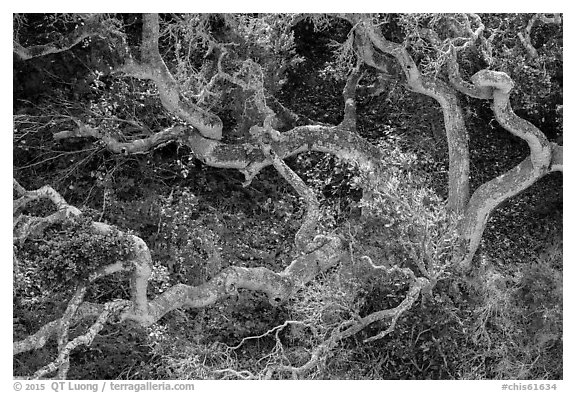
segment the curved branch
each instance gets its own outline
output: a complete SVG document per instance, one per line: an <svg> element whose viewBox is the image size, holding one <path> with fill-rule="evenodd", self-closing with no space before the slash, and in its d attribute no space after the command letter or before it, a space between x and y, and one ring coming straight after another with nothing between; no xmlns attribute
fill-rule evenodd
<svg viewBox="0 0 576 393"><path fill-rule="evenodd" d="M512 110L509 100L510 92L514 85L510 77L502 72L483 70L472 76L471 80L477 89L493 89L493 102L492 106L496 119L506 130L524 140L530 148L530 155L514 168L479 187L472 196L462 219L459 224L459 230L466 244L462 254L456 254L455 258L463 269L469 269L474 255L480 243L481 237L489 217L492 212L499 204L523 191L543 176L554 170L562 170L562 150L558 145L550 143L541 130L529 122L517 116Z"/></svg>
<svg viewBox="0 0 576 393"><path fill-rule="evenodd" d="M61 324L67 320L66 314L61 318L50 322L44 325L35 333L20 341L13 342L13 355L41 348L46 344L49 339L61 331ZM94 317L100 315L104 309L104 305L87 302L81 302L75 309L67 323L71 325L75 324L87 318ZM126 270L122 262L118 262L99 269L88 278L88 283L91 283L102 277ZM70 300L73 304L74 299Z"/></svg>
<svg viewBox="0 0 576 393"><path fill-rule="evenodd" d="M222 138L223 123L219 117L203 109L181 96L179 84L169 70L158 50L159 28L159 19L158 14L144 14L143 19L143 26L141 52L141 63L129 58L125 64L116 71L135 78L152 80L157 86L161 102L165 109L197 128L200 133L207 138L218 140Z"/></svg>
<svg viewBox="0 0 576 393"><path fill-rule="evenodd" d="M271 304L277 305L289 298L303 285L320 273L325 271L336 265L345 254L342 241L336 236L328 239L321 247L294 260L283 272L277 273L263 267L250 268L236 267L230 267L225 269L208 282L195 287L182 284L176 284L146 304L146 313L139 312L134 305L134 301L125 301L126 309L122 316L122 320L131 320L143 326L148 326L154 323L171 311L180 308L203 308L236 294L239 289L247 289L266 293ZM23 340L13 344L13 353L15 354L43 347L50 338L59 331L62 318L45 325L32 335ZM97 315L101 315L104 305L88 303L82 303L74 317L74 322Z"/></svg>
<svg viewBox="0 0 576 393"><path fill-rule="evenodd" d="M560 14L556 14L552 17L547 17L543 14L535 14L530 20L525 28L524 32L518 32L517 35L519 38L521 43L528 53L530 59L532 60L538 58L538 52L532 44L531 39L531 32L534 25L537 21L547 24L561 24L562 20Z"/></svg>
<svg viewBox="0 0 576 393"><path fill-rule="evenodd" d="M29 191L26 190L13 178L13 189L21 196L13 202L13 213L14 217L13 228L13 241L21 243L25 241L31 234L36 234L40 233L47 227L51 225L65 220L80 215L81 211L75 207L68 204L61 195L50 186L45 186L37 190ZM57 211L45 217L29 217L19 212L30 202L39 199L50 199L55 206Z"/></svg>
<svg viewBox="0 0 576 393"><path fill-rule="evenodd" d="M273 366L268 376L271 377L273 372L288 372L297 377L303 375L308 372L314 367L341 341L356 334L371 324L380 321L388 319L390 323L387 329L375 335L364 340L364 342L369 342L384 338L393 331L398 320L406 311L410 309L423 291L429 291L432 284L428 279L421 277L415 277L413 272L409 269L400 269L396 267L391 269L380 266L374 265L369 257L364 256L360 259L371 269L376 270L383 270L388 274L399 272L408 276L410 280L410 285L407 294L400 304L393 308L377 311L354 321L347 321L342 324L323 342L315 348L311 355L310 360L301 366L297 367L283 365Z"/></svg>
<svg viewBox="0 0 576 393"><path fill-rule="evenodd" d="M158 14L143 14L143 21L141 53L141 62L137 62L128 55L124 65L114 70L136 78L152 80L157 86L161 102L165 109L197 128L202 135L208 138L218 140L222 138L223 123L219 117L203 109L181 96L179 84L170 72L159 52L158 46L159 34L159 21ZM60 42L24 48L18 42L14 41L14 53L24 60L53 53L65 51L80 43L85 38L98 35L105 37L111 33L109 24L102 23L100 14L95 14L86 20L84 24L76 29L70 35L63 38ZM119 48L123 50L128 54L127 48Z"/></svg>
<svg viewBox="0 0 576 393"><path fill-rule="evenodd" d="M531 123L517 116L512 110L509 99L510 91L515 86L510 77L505 73L496 71L482 70L471 77L471 82L483 89L487 87L494 89L493 98L493 109L496 119L506 130L524 140L529 144L531 157L536 170L547 169L550 161L550 144L544 133Z"/></svg>
<svg viewBox="0 0 576 393"><path fill-rule="evenodd" d="M300 228L295 235L295 243L296 247L299 252L309 253L315 245L314 239L318 222L320 218L319 202L314 193L294 171L286 165L286 164L275 152L271 150L270 145L266 145L261 141L261 146L264 153L271 161L276 170L286 179L304 200L307 206L305 215Z"/></svg>
<svg viewBox="0 0 576 393"><path fill-rule="evenodd" d="M406 77L407 84L411 90L434 98L440 105L443 112L449 152L449 185L448 208L452 211L458 213L463 211L468 200L469 194L469 160L468 137L462 112L456 95L452 88L441 80L423 76L418 69L414 61L404 46L387 40L377 28L373 26L371 20L364 18L358 26L358 30L364 34L368 40L360 49L364 61L369 65L381 70L386 68L378 64L373 47L384 53L394 56L400 65Z"/></svg>
<svg viewBox="0 0 576 393"><path fill-rule="evenodd" d="M60 41L42 45L36 45L28 47L24 47L14 39L13 44L13 51L21 60L28 60L33 58L66 51L77 45L86 38L95 36L99 36L103 37L109 34L109 26L102 23L100 14L92 14L84 22L75 28L73 32L64 37Z"/></svg>
<svg viewBox="0 0 576 393"><path fill-rule="evenodd" d="M131 292L134 303L134 311L125 317L146 325L152 323L169 311L180 306L203 307L231 293L231 287L261 290L267 293L273 302L280 301L290 294L296 282L305 282L313 277L321 266L331 267L341 255L340 240L332 239L316 250L299 258L281 275L272 272L266 269L245 270L238 268L228 268L204 286L192 287L177 285L149 303L146 298L146 288L151 266L150 253L145 243L138 237L130 235L135 245L135 253L127 268L134 269ZM355 134L337 127L313 126L302 126L277 136L270 141L270 146L281 159L301 152L314 150L330 153L355 164L362 170L374 175L380 173L382 151ZM220 167L235 168L253 176L266 166L272 164L272 160L263 153L259 146L250 144L229 145L206 138L194 132L184 140L198 157L211 166ZM108 233L113 228L103 223L94 223L92 227L100 233Z"/></svg>
<svg viewBox="0 0 576 393"><path fill-rule="evenodd" d="M13 342L13 355L33 350L39 349L45 346L48 340L59 332L62 318L60 318L43 325L38 331L22 340ZM84 302L77 309L72 319L71 324L74 324L84 319L100 315L103 310L103 305L97 305L92 303Z"/></svg>
<svg viewBox="0 0 576 393"><path fill-rule="evenodd" d="M119 231L116 233L121 236L124 235L128 237L132 243L132 254L123 264L113 264L97 270L91 275L90 282L108 274L116 272L120 270L132 271L132 277L131 294L134 308L133 313L138 316L147 314L147 308L148 304L147 295L147 285L151 272L152 261L149 249L144 241L137 236L123 233ZM26 236L33 231L44 230L48 225L81 215L81 211L75 207L68 204L62 196L50 186L45 186L37 190L26 191L14 179L14 183L20 191L24 190L25 192L21 198L27 198L28 200L41 199L50 199L56 206L59 211L47 217L41 217L36 219L43 225L40 228L34 227L22 236ZM99 222L93 222L91 226L95 233L106 235L111 234L116 229L107 224Z"/></svg>
<svg viewBox="0 0 576 393"><path fill-rule="evenodd" d="M238 289L246 289L265 293L272 305L277 305L288 299L304 284L308 282L318 274L336 265L345 254L342 241L337 237L331 237L322 246L309 254L305 254L295 259L283 272L277 273L263 267L248 268L231 266L225 269L209 281L201 285L194 287L183 284L177 284L152 300L149 304L149 321L140 320L140 324L147 325L153 323L169 312L180 307L191 308L203 308L236 294ZM138 319L128 314L127 319Z"/></svg>
<svg viewBox="0 0 576 393"><path fill-rule="evenodd" d="M68 361L70 353L72 350L81 345L89 346L97 335L104 327L106 323L111 317L120 312L129 305L129 302L120 300L121 301L114 301L106 304L103 311L98 317L96 321L88 330L85 334L75 338L66 344L59 353L58 357L54 361L38 370L31 379L38 379L49 373L56 371L60 366Z"/></svg>
<svg viewBox="0 0 576 393"><path fill-rule="evenodd" d="M309 125L297 127L287 132L279 133L280 137L270 140L270 148L282 159L307 151L315 151L333 154L342 159L356 165L363 172L378 175L381 171L381 161L384 153L377 147L371 144L357 134L344 129L338 126ZM207 165L215 167L236 169L244 173L248 183L264 168L272 164L272 160L265 156L257 144L246 143L233 145L211 140L203 137L197 133L191 133L184 141L191 149L197 158L201 160Z"/></svg>
<svg viewBox="0 0 576 393"><path fill-rule="evenodd" d="M35 190L30 191L21 186L17 180L13 178L13 187L21 196L22 204L22 208L27 203L34 200L43 199L49 199L55 206L58 211L65 211L67 217L81 215L81 211L75 207L68 204L64 198L55 190L51 187L47 185Z"/></svg>
<svg viewBox="0 0 576 393"><path fill-rule="evenodd" d="M459 70L459 66L457 62L457 52L455 47L451 46L447 64L448 64L448 75L451 85L457 90L462 93L469 96L480 99L491 99L493 95L493 89L490 87L480 86L467 82L462 78Z"/></svg>
<svg viewBox="0 0 576 393"><path fill-rule="evenodd" d="M194 287L182 284L177 284L149 302L147 295L147 286L151 274L152 262L150 251L142 239L134 235L128 235L133 243L131 258L125 261L102 267L90 275L89 283L105 275L121 271L131 271L131 300L124 303L128 307L122 316L122 320L131 320L144 326L148 326L157 321L167 313L179 307L190 307L194 308L205 307L236 293L240 288L263 292L267 294L272 305L276 305L287 299L298 289L317 275L336 265L345 253L342 240L337 237L327 237L320 247L295 259L283 272L277 273L262 267L251 268L229 267L204 284ZM14 342L14 354L44 346L49 338L61 331L62 324L69 324L72 317L68 314L74 315L75 321L96 314L103 316L101 306L82 303L75 312L66 313L65 316L44 326L35 334L19 342ZM51 187L47 186L35 191L26 191L24 196L49 197L64 209L73 208ZM93 221L92 229L99 234L109 234L116 229L107 224ZM60 356L67 351L62 350L57 361L58 367L66 360ZM18 192L23 190L16 181Z"/></svg>
<svg viewBox="0 0 576 393"><path fill-rule="evenodd" d="M86 285L80 285L76 290L64 313L62 318L60 319L59 334L57 339L58 347L58 352L59 354L66 351L66 346L69 340L69 329L74 315L77 311L85 296L87 289ZM64 360L60 365L58 372L58 379L65 379L70 365L69 358L67 355Z"/></svg>

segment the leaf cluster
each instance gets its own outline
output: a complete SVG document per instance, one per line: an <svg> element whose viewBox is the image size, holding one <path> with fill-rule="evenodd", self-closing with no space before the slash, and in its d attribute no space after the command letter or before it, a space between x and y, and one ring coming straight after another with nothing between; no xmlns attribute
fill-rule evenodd
<svg viewBox="0 0 576 393"><path fill-rule="evenodd" d="M37 239L30 239L17 249L16 253L21 265L20 277L15 277L15 291L26 297L33 297L42 296L61 291L66 292L73 290L75 286L87 280L98 268L118 262L123 262L129 259L132 254L132 243L127 235L114 230L106 234L96 233L92 227L92 222L89 218L81 217L68 222L55 225L49 228Z"/></svg>

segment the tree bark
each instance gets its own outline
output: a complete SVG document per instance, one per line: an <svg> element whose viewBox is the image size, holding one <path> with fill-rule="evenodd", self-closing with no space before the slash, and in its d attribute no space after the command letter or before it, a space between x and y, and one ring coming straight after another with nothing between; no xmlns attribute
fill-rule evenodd
<svg viewBox="0 0 576 393"><path fill-rule="evenodd" d="M394 56L404 71L408 87L413 91L426 95L435 99L441 106L443 113L449 153L449 176L447 208L458 215L463 212L469 197L469 158L468 137L461 108L456 95L452 88L441 80L423 76L418 69L414 61L403 45L388 41L368 19L362 19L358 29L369 39L360 48L366 63L378 69L383 69L376 60L372 46L384 53Z"/></svg>
<svg viewBox="0 0 576 393"><path fill-rule="evenodd" d="M180 86L169 70L158 50L159 30L159 14L144 14L141 53L141 63L129 58L125 65L120 67L117 71L136 78L152 80L157 86L161 102L165 109L197 128L204 137L217 140L222 138L223 123L219 117L203 109L182 97L180 93Z"/></svg>
<svg viewBox="0 0 576 393"><path fill-rule="evenodd" d="M145 154L158 147L167 143L180 140L185 134L186 128L181 126L171 127L155 133L149 137L140 139L133 140L129 142L121 142L104 132L84 124L78 123L78 127L71 131L61 131L52 135L55 140L60 140L77 137L90 137L95 138L103 142L107 149L112 153L126 155L141 154Z"/></svg>
<svg viewBox="0 0 576 393"><path fill-rule="evenodd" d="M147 288L152 269L152 259L146 243L140 238L134 235L127 235L133 243L132 254L127 261L102 267L90 275L89 282L120 271L127 271L131 273L130 284L131 300L124 304L129 306L122 316L122 320L131 320L143 326L148 326L157 321L167 313L180 307L197 308L209 306L236 293L240 288L263 292L267 294L271 304L277 305L290 297L297 290L320 273L336 265L346 253L341 239L337 236L302 239L302 242L315 243L315 248L305 248L306 253L295 259L284 271L277 273L263 267L250 268L234 267L226 268L212 279L204 284L195 287L182 284L175 285L152 300L148 299ZM74 308L74 313L45 325L35 334L19 342L14 342L14 354L44 346L48 339L60 332L62 324L69 324L73 316L83 318L102 311L99 306L83 307L81 303ZM55 190L48 186L32 191L27 191L14 180L16 190L30 199L47 198L53 201L62 211L70 211L75 215L79 214L79 210L69 205ZM96 233L109 234L114 228L106 223L94 222L92 228ZM307 235L311 238L310 227L315 227L318 215L311 212L304 223ZM58 366L65 360L67 355L62 358L61 353L57 362ZM71 350L68 344L61 344L62 349Z"/></svg>
<svg viewBox="0 0 576 393"><path fill-rule="evenodd" d="M18 41L13 40L13 52L22 60L28 60L34 58L67 51L81 42L86 38L96 36L105 36L110 34L110 27L105 24L99 14L88 15L81 25L80 25L69 34L63 37L61 40L42 45L35 45L27 47L23 47Z"/></svg>
<svg viewBox="0 0 576 393"><path fill-rule="evenodd" d="M562 170L562 148L555 144L550 143L542 132L531 123L517 116L512 110L509 100L510 92L514 84L508 75L502 72L483 70L472 76L472 91L483 92L482 95L492 92L492 107L496 120L509 132L526 141L530 149L530 155L514 168L480 186L473 194L462 219L459 223L459 231L465 243L462 253L456 255L454 259L460 259L457 263L466 270L471 267L472 259L479 246L482 235L490 215L499 204L516 195L530 186L543 176L553 171Z"/></svg>
<svg viewBox="0 0 576 393"><path fill-rule="evenodd" d="M381 160L384 152L355 133L338 126L309 125L297 127L291 130L280 134L279 138L270 141L270 146L278 156L282 159L307 151L315 151L333 154L339 158L356 165L361 171L368 173L381 173ZM258 145L250 143L232 145L204 138L197 133L192 132L184 140L196 156L207 165L222 168L231 168L241 170L249 181L265 167L272 164L271 159L265 156Z"/></svg>

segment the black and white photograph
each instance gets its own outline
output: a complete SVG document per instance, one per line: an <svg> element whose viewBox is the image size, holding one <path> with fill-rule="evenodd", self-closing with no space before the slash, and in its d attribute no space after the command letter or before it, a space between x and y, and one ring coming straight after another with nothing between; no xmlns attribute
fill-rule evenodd
<svg viewBox="0 0 576 393"><path fill-rule="evenodd" d="M559 390L570 371L563 364L563 12L276 13L44 13L13 13L12 165L13 187L12 255L13 343L11 388L19 390L71 391L156 390L209 391L201 381L383 381L369 385L384 392L385 381L505 381L491 390Z"/></svg>

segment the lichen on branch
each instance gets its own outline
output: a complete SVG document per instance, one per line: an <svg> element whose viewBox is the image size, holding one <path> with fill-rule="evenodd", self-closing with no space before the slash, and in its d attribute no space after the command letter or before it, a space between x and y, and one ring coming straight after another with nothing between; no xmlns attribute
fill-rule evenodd
<svg viewBox="0 0 576 393"><path fill-rule="evenodd" d="M65 131L60 131L52 135L55 140L62 140L72 138L85 137L94 138L102 142L109 151L116 154L128 155L149 153L150 151L167 143L181 140L185 134L186 128L182 126L171 127L160 131L148 137L137 139L127 142L121 142L115 137L111 136L108 132L99 130L76 120L77 127L73 130Z"/></svg>
<svg viewBox="0 0 576 393"><path fill-rule="evenodd" d="M131 56L125 59L125 64L114 71L124 75L153 81L158 89L160 101L166 110L195 127L204 137L216 140L221 140L223 124L219 117L195 104L183 96L180 91L181 87L170 71L160 54L158 46L160 37L159 30L159 14L144 14L143 19L141 53L141 60L137 61Z"/></svg>
<svg viewBox="0 0 576 393"><path fill-rule="evenodd" d="M77 45L87 38L96 36L107 37L113 34L119 34L114 25L113 20L103 19L102 14L89 14L80 19L77 27L68 34L62 37L60 40L40 45L33 45L25 47L20 44L16 39L13 42L13 52L22 60L29 60L36 57L39 57L66 51Z"/></svg>
<svg viewBox="0 0 576 393"><path fill-rule="evenodd" d="M131 257L122 263L115 263L102 267L91 274L88 284L104 276L127 270L130 274L131 299L123 301L121 319L133 321L143 326L148 326L161 318L167 313L180 307L195 308L206 307L236 294L239 289L246 289L266 293L271 303L275 305L287 300L300 288L318 274L336 265L345 253L342 240L335 236L327 238L320 246L296 258L284 271L277 273L263 267L247 268L233 266L225 269L209 281L196 287L178 283L150 301L148 298L147 289L153 263L146 242L134 235L128 235L133 244ZM109 315L108 308L111 303L103 305L86 304L81 302L84 289L80 289L79 295L74 297L63 317L40 328L38 332L21 341L14 342L14 354L42 347L46 344L47 340L56 335L60 338L60 351L56 361L39 372L41 375L57 369L66 362L70 351L78 345L90 342ZM72 322L97 314L100 322L84 338L65 343L66 335L61 333L63 327L65 331ZM63 210L80 211L69 205L52 187L46 186L38 190L26 191L18 182L14 181L15 186L22 198L49 198ZM112 226L99 222L94 222L91 227L96 233L107 234L114 230Z"/></svg>
<svg viewBox="0 0 576 393"><path fill-rule="evenodd" d="M351 19L357 24L358 40L359 45L358 50L366 64L383 72L387 69L377 55L380 52L394 57L404 72L407 87L411 90L434 98L441 106L444 119L444 125L448 142L449 158L449 164L448 209L457 214L463 211L469 197L469 158L468 137L463 115L461 108L455 93L451 87L440 79L422 75L411 55L403 44L390 41L383 36L378 26L374 25L372 19L366 16L355 16Z"/></svg>
<svg viewBox="0 0 576 393"><path fill-rule="evenodd" d="M409 286L403 300L396 306L391 308L375 311L363 317L358 317L342 322L332 331L328 337L313 349L307 362L297 367L289 365L270 365L266 374L266 379L271 379L275 373L289 373L295 380L303 377L325 360L334 348L345 339L358 333L370 325L382 321L389 321L386 329L375 335L365 339L364 342L370 342L382 339L393 332L400 317L412 307L422 293L430 291L435 284L424 277L417 277L411 269L395 267L390 268L383 266L375 265L369 257L364 256L358 261L354 262L362 265L372 271L383 271L386 275L399 274L405 276Z"/></svg>
<svg viewBox="0 0 576 393"><path fill-rule="evenodd" d="M562 170L562 148L548 141L543 132L531 123L515 114L511 107L510 100L510 93L514 86L512 79L506 73L489 70L482 70L471 76L472 88L460 90L464 92L469 91L491 93L492 107L495 117L502 127L514 135L524 140L530 148L530 155L519 164L503 174L481 185L473 194L459 225L459 230L466 243L465 249L460 254L456 254L454 259L463 269L471 269L472 258L479 246L483 231L490 215L498 205L529 187L540 178L554 170Z"/></svg>

